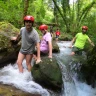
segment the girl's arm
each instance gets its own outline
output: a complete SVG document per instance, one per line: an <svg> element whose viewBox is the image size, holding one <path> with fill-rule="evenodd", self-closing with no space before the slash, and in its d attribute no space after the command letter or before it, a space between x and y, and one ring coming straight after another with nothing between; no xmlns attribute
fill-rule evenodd
<svg viewBox="0 0 96 96"><path fill-rule="evenodd" d="M52 41L48 41L49 49L49 56L47 57L52 58Z"/></svg>
<svg viewBox="0 0 96 96"><path fill-rule="evenodd" d="M38 43L40 42L36 43L37 51L37 59L36 63L39 63L41 61L40 52L40 43Z"/></svg>

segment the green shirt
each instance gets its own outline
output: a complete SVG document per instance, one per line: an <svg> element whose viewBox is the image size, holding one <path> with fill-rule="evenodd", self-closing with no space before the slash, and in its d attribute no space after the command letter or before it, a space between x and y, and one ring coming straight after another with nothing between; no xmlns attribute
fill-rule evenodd
<svg viewBox="0 0 96 96"><path fill-rule="evenodd" d="M84 46L89 37L85 34L79 33L77 33L75 37L76 37L76 40L74 46L75 46L81 49L84 49Z"/></svg>

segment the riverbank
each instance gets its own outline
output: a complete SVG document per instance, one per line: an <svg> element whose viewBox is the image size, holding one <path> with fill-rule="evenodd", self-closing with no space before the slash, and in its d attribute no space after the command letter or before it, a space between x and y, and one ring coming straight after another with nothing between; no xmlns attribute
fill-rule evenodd
<svg viewBox="0 0 96 96"><path fill-rule="evenodd" d="M39 94L33 94L26 92L25 92L14 87L9 85L4 84L0 84L0 96L42 96ZM27 87L27 86L26 85L26 87Z"/></svg>

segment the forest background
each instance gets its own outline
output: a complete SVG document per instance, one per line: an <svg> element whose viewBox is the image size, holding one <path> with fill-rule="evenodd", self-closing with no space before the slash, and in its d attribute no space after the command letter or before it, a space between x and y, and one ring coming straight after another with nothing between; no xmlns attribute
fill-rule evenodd
<svg viewBox="0 0 96 96"><path fill-rule="evenodd" d="M50 27L51 26L53 26L53 31L57 30L55 29L58 28L59 28L62 33L67 34L72 34L74 36L77 32L81 32L81 27L84 25L88 26L88 33L89 37L91 37L95 44L96 38L95 40L96 34L96 0L74 0L72 1L77 1L70 4L70 0L0 0L0 22L2 21L6 21L14 25L15 27L20 28L23 26L23 20L24 16L29 15L30 15L34 16L35 20L35 24L34 25L37 29L38 30L39 25L42 24L46 24Z"/></svg>

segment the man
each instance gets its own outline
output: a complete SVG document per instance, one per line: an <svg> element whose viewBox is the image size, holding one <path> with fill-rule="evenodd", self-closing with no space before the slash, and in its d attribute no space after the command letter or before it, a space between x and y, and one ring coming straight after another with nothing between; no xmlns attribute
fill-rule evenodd
<svg viewBox="0 0 96 96"><path fill-rule="evenodd" d="M77 53L78 53L78 52L83 50L86 42L88 40L91 45L94 46L94 44L90 39L86 33L87 33L88 27L86 26L82 26L82 33L77 33L76 35L71 42L72 42L72 43L70 47L72 47L72 50L71 55L73 55ZM73 47L72 46L73 44L75 40L75 43Z"/></svg>
<svg viewBox="0 0 96 96"><path fill-rule="evenodd" d="M30 71L31 71L32 66L31 68L31 62L33 55L34 49L35 51L35 46L37 46L37 61L35 62L39 63L41 61L40 54L40 46L39 42L40 42L39 36L36 30L32 27L34 22L34 17L32 16L25 16L24 19L24 23L25 27L22 27L20 31L20 34L16 37L11 38L11 40L19 41L21 37L21 48L19 52L17 62L19 70L19 72L23 73L23 68L22 63L25 58L26 60L26 64L29 72Z"/></svg>

